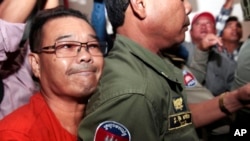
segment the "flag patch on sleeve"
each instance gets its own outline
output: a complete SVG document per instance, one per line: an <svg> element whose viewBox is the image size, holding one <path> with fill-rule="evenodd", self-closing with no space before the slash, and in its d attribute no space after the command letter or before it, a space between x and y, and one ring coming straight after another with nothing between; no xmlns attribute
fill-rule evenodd
<svg viewBox="0 0 250 141"><path fill-rule="evenodd" d="M196 84L197 83L195 78L193 74L190 72L186 70L183 70L184 83L186 87L194 87Z"/></svg>
<svg viewBox="0 0 250 141"><path fill-rule="evenodd" d="M95 134L94 141L131 141L131 137L130 133L127 128L123 125L117 122L113 121L107 121L100 123L96 130Z"/></svg>

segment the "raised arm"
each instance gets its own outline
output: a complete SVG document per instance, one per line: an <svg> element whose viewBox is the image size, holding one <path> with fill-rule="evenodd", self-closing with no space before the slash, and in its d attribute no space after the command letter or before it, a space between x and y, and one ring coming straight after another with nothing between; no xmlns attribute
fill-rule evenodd
<svg viewBox="0 0 250 141"><path fill-rule="evenodd" d="M212 47L218 46L217 47L216 49L222 50L222 46L223 46L221 39L217 36L215 34L209 33L203 38L199 44L198 43L194 49L194 53L192 57L192 60L189 67L192 72L195 76L197 80L201 83L204 81L206 73L207 67L207 63L209 55L210 50L215 48Z"/></svg>
<svg viewBox="0 0 250 141"><path fill-rule="evenodd" d="M224 9L232 9L232 6L234 2L234 0L225 0L225 2L223 6Z"/></svg>
<svg viewBox="0 0 250 141"><path fill-rule="evenodd" d="M234 0L225 0L225 2L222 7L219 14L216 18L216 23L217 35L220 36L222 32L223 28L224 30L225 23L228 18L231 14L233 6Z"/></svg>
<svg viewBox="0 0 250 141"><path fill-rule="evenodd" d="M1 3L0 8L0 18L6 21L11 22L16 22L21 23L25 22L33 9L37 1L35 0L5 0Z"/></svg>
<svg viewBox="0 0 250 141"><path fill-rule="evenodd" d="M1 3L0 8L0 18L6 21L11 22L18 23L22 23L26 22L26 21L37 3L40 0L5 0ZM59 0L47 0L47 3L46 1L44 9L51 8L52 8L59 5ZM45 2L45 0L40 1L43 2Z"/></svg>
<svg viewBox="0 0 250 141"><path fill-rule="evenodd" d="M44 9L47 9L55 7L59 5L59 0L47 0L46 4L45 5Z"/></svg>

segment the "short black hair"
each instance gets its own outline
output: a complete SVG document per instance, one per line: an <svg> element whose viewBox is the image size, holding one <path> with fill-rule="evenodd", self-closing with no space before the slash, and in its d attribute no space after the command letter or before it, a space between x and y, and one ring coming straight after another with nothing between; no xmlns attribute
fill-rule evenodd
<svg viewBox="0 0 250 141"><path fill-rule="evenodd" d="M225 25L228 25L226 24L232 21L236 21L238 24L237 25L238 27L242 27L242 26L237 17L235 16L230 16L226 21Z"/></svg>
<svg viewBox="0 0 250 141"><path fill-rule="evenodd" d="M54 8L43 10L38 12L36 16L32 19L30 32L29 37L29 41L31 52L36 52L40 49L42 42L42 29L43 27L48 21L53 20L57 18L64 17L75 17L81 19L82 19L88 23L90 23L89 22L86 16L82 13L80 11L69 8L67 8L63 6L59 6Z"/></svg>
<svg viewBox="0 0 250 141"><path fill-rule="evenodd" d="M116 32L116 30L119 26L123 25L125 17L125 12L128 7L128 6L130 2L130 0L104 0L108 16L108 17L113 28L113 31Z"/></svg>

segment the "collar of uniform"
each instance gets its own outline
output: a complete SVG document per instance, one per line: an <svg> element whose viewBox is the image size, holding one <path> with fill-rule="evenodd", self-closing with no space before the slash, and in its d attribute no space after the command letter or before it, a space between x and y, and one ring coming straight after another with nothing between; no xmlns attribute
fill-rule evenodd
<svg viewBox="0 0 250 141"><path fill-rule="evenodd" d="M116 44L127 44L125 45L130 52L132 54L138 58L140 60L156 71L161 75L170 80L174 82L182 84L181 83L183 82L179 82L180 80L177 74L176 73L176 68L173 64L168 61L166 61L159 56L160 55L155 54L144 48L130 39L124 36L117 34L116 37Z"/></svg>
<svg viewBox="0 0 250 141"><path fill-rule="evenodd" d="M171 62L177 67L180 69L182 69L182 68L185 64L186 63L184 59L180 57L175 55L176 54L170 54L166 52L162 52L162 54L161 55L165 58L169 60Z"/></svg>

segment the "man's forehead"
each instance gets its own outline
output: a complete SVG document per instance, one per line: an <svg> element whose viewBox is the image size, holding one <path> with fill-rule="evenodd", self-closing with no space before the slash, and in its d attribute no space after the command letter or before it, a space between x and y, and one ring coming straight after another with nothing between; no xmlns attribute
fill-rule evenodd
<svg viewBox="0 0 250 141"><path fill-rule="evenodd" d="M62 17L58 17L51 19L48 20L45 24L45 25L56 24L57 26L69 24L69 25L76 24L80 23L85 26L90 26L88 22L88 21L85 20L77 17L71 16L64 16ZM72 22L73 21L75 22ZM58 24L59 23L61 24Z"/></svg>
<svg viewBox="0 0 250 141"><path fill-rule="evenodd" d="M43 35L47 35L52 36L57 39L68 38L74 38L78 36L82 36L90 38L95 38L96 35L92 27L85 21L81 19L72 17L74 18L72 19L68 19L62 18L54 19L50 21L47 22L43 27ZM70 16L69 18L71 18ZM66 21L68 22L65 22Z"/></svg>
<svg viewBox="0 0 250 141"><path fill-rule="evenodd" d="M214 20L206 16L200 16L200 18L199 16L195 22L196 22L196 23L202 20L211 21L209 22L215 23L212 21Z"/></svg>
<svg viewBox="0 0 250 141"><path fill-rule="evenodd" d="M58 17L49 19L44 23L43 28L43 29L50 28L51 30L55 29L57 30L61 28L71 28L88 27L89 29L89 25L91 28L91 25L84 19L76 17L70 16L61 16L63 17Z"/></svg>
<svg viewBox="0 0 250 141"><path fill-rule="evenodd" d="M60 34L56 36L58 37L55 37L55 41L66 40L70 40L70 39L74 40L85 39L87 41L92 40L96 40L98 39L96 35L97 34L94 34L90 33L81 35L82 34L69 34L65 33L67 34Z"/></svg>
<svg viewBox="0 0 250 141"><path fill-rule="evenodd" d="M236 20L231 20L233 21L229 21L226 23L226 27L227 26L235 24L238 25L236 26L241 28L242 27L240 22Z"/></svg>

